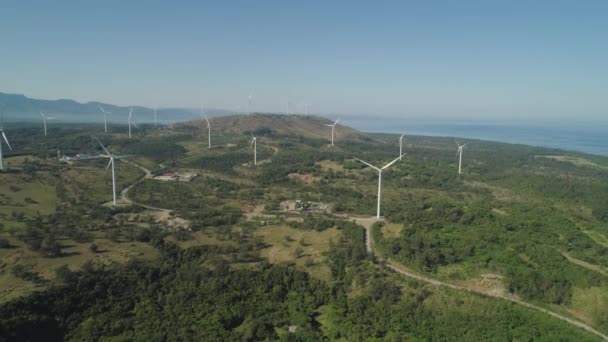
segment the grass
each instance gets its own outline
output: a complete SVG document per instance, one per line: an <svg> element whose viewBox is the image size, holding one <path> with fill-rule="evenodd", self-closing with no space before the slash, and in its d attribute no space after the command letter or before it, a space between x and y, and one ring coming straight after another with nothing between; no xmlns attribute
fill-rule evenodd
<svg viewBox="0 0 608 342"><path fill-rule="evenodd" d="M296 267L311 274L314 277L325 281L329 281L331 277L329 268L325 262L325 252L329 251L330 243L331 240L336 240L340 237L341 232L334 228L329 229L321 232L300 230L284 226L271 226L259 228L255 234L264 240L269 246L261 251L261 255L269 260L270 263L295 263ZM301 250L301 256L296 256L296 250Z"/></svg>
<svg viewBox="0 0 608 342"><path fill-rule="evenodd" d="M402 224L390 223L388 222L384 224L384 225L381 229L382 235L386 238L399 238L404 228Z"/></svg>
<svg viewBox="0 0 608 342"><path fill-rule="evenodd" d="M119 243L104 239L98 239L94 241L98 248L98 253L91 252L90 247L91 243L76 243L70 240L62 240L61 243L67 247L62 250L65 256L57 257L47 257L26 247L24 243L15 239L8 238L13 248L5 249L0 249L0 302L4 302L42 288L44 285L36 285L12 275L11 270L15 265L23 265L46 280L53 280L55 276L55 269L65 264L72 270L78 270L84 263L91 262L109 264L114 262L125 263L132 258L154 259L159 253L150 245L138 242Z"/></svg>

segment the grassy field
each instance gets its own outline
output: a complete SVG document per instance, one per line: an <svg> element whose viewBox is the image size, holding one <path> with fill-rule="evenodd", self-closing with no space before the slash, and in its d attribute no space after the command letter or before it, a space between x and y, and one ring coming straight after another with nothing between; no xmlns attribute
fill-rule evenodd
<svg viewBox="0 0 608 342"><path fill-rule="evenodd" d="M269 246L262 250L261 255L266 258L272 263L293 263L300 269L309 273L315 278L327 281L331 278L329 268L324 262L325 258L324 254L329 250L331 240L335 241L340 238L340 232L334 228L320 232L310 231L305 231L284 226L260 227L255 234L262 239Z"/></svg>
<svg viewBox="0 0 608 342"><path fill-rule="evenodd" d="M133 258L153 259L158 255L158 251L148 244L137 242L120 243L104 239L97 239L93 242L99 247L96 253L90 250L91 243L79 243L69 240L60 241L67 248L63 248L63 256L57 257L47 257L31 250L18 240L7 237L13 247L6 249L0 249L0 302L4 302L13 298L27 294L45 287L46 283L38 285L14 276L11 271L14 266L21 265L36 273L47 282L52 281L55 277L55 270L62 265L66 265L73 270L79 269L84 263L91 262L109 264L115 262L124 263Z"/></svg>

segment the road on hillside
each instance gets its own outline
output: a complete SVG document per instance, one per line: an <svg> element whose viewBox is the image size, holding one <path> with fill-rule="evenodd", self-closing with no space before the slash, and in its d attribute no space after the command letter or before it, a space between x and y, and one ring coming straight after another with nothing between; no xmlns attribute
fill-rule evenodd
<svg viewBox="0 0 608 342"><path fill-rule="evenodd" d="M449 283L445 282L419 274L407 270L401 265L395 261L390 259L384 260L374 247L371 231L373 224L381 220L374 217L370 218L358 217L351 217L357 223L365 227L366 233L366 242L367 250L381 261L385 261L387 267L404 276L434 285L449 288L455 290L479 294L490 297L506 300L552 316L584 330L597 336L608 342L608 336L596 330L592 327L580 321L567 317L544 308L519 299L498 293L488 292Z"/></svg>

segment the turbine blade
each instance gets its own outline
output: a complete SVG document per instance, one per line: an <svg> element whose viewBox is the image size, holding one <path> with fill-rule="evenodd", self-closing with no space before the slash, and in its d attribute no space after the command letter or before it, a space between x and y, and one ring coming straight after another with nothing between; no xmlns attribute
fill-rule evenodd
<svg viewBox="0 0 608 342"><path fill-rule="evenodd" d="M106 173L112 163L112 159L110 158L109 162L106 167L105 170Z"/></svg>
<svg viewBox="0 0 608 342"><path fill-rule="evenodd" d="M124 155L120 156L114 156L114 159L123 159L135 157L135 155Z"/></svg>
<svg viewBox="0 0 608 342"><path fill-rule="evenodd" d="M358 158L354 157L354 159L363 163L369 166L370 167L371 167L380 172L382 170L377 167L373 165Z"/></svg>
<svg viewBox="0 0 608 342"><path fill-rule="evenodd" d="M92 138L98 142L98 143L107 154L107 155L111 157L112 155L107 149L96 136L92 136Z"/></svg>
<svg viewBox="0 0 608 342"><path fill-rule="evenodd" d="M207 116L205 114L205 119L207 123L208 127L210 127L210 124Z"/></svg>
<svg viewBox="0 0 608 342"><path fill-rule="evenodd" d="M40 111L40 115L45 119L47 118L45 114L41 112Z"/></svg>
<svg viewBox="0 0 608 342"><path fill-rule="evenodd" d="M389 167L393 164L401 159L405 154L405 153L403 154L392 161L384 166L383 168L382 166L382 170L383 170Z"/></svg>
<svg viewBox="0 0 608 342"><path fill-rule="evenodd" d="M11 147L9 142L3 130L1 133L4 140L11 151L12 151L12 147Z"/></svg>

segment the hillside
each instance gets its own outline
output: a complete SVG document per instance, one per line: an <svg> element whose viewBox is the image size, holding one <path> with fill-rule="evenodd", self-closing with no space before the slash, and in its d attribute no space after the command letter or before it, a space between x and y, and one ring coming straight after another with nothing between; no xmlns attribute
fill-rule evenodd
<svg viewBox="0 0 608 342"><path fill-rule="evenodd" d="M12 340L27 340L32 332L42 334L48 340L82 340L94 333L99 339L154 340L173 335L188 340L281 340L292 328L300 340L363 340L385 337L389 340L549 340L596 341L608 330L608 158L552 149L469 140L463 159L463 171L460 175L452 138L405 136L406 157L383 172L382 220L375 220L378 174L352 158L355 156L379 166L395 158L399 150L397 135L381 134L366 135L339 125L335 147L327 146L331 131L325 118L258 114L212 119L213 148L207 148L207 131L200 120L168 127L141 126L129 140L124 125L104 133L101 125L54 125L45 138L38 124L11 125L10 135L14 150L6 154L7 171L0 174L0 336L13 336ZM81 160L68 163L57 160L57 149L69 156L102 152L90 135L96 135L113 154L138 156L117 162L118 206L111 205L111 173L105 171L106 161ZM153 179L156 175L196 173L190 182ZM257 166L248 134L252 129L261 133L257 143Z"/></svg>
<svg viewBox="0 0 608 342"><path fill-rule="evenodd" d="M315 116L273 114L261 113L255 113L250 115L237 115L209 118L213 131L225 134L241 134L251 132L269 130L274 134L285 135L294 135L314 139L331 139L331 128L323 125L326 124L332 124L333 122L323 117ZM367 138L365 134L347 126L342 125L338 123L335 129L335 137L336 141L340 139L350 140ZM182 123L182 127L194 127L200 129L204 129L207 125L204 120L196 120Z"/></svg>

